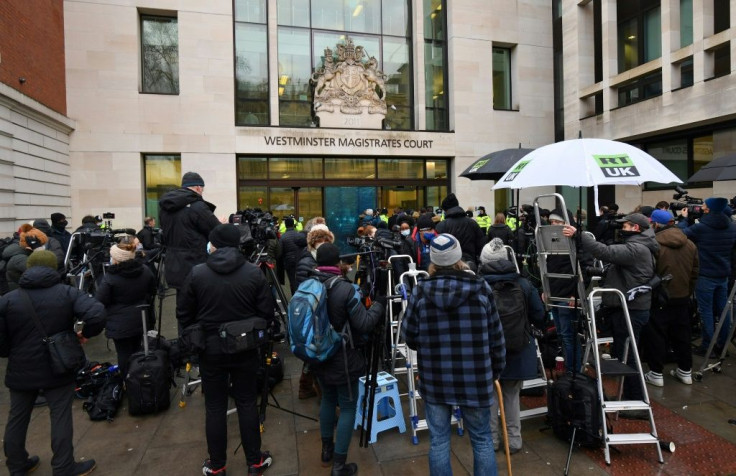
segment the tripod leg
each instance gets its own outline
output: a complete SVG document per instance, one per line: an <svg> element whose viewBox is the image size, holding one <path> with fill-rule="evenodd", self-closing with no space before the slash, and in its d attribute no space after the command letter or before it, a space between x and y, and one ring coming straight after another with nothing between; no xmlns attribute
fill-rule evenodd
<svg viewBox="0 0 736 476"><path fill-rule="evenodd" d="M574 426L570 445L569 449L565 468L564 475L567 476L569 472L569 468L575 441L575 439L577 428L578 427Z"/></svg>

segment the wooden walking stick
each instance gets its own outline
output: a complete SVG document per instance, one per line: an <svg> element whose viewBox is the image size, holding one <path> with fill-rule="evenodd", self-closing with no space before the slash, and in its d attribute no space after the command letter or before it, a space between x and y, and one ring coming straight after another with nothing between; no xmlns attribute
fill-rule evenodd
<svg viewBox="0 0 736 476"><path fill-rule="evenodd" d="M503 431L504 439L504 446L507 465L508 475L512 476L511 462L510 457L510 451L508 439L508 433L506 425L506 421L504 405L503 400L502 389L500 384L498 380L494 380L494 384L496 391L499 404L500 413L501 419L501 423Z"/></svg>

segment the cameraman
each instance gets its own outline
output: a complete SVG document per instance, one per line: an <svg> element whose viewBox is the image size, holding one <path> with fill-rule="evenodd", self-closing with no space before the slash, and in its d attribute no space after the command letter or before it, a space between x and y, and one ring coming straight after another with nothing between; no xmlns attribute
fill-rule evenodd
<svg viewBox="0 0 736 476"><path fill-rule="evenodd" d="M594 233L596 240L607 245L613 244L616 239L616 231L621 228L616 221L622 217L618 215L619 206L614 203L608 207L604 206L600 208L601 215L594 231Z"/></svg>
<svg viewBox="0 0 736 476"><path fill-rule="evenodd" d="M225 474L227 442L227 411L229 395L233 397L236 406L241 440L250 474L259 474L271 465L273 459L268 451L262 452L258 410L256 403L258 390L256 374L260 365L259 352L255 349L233 354L224 354L219 333L220 325L233 321L252 318L264 318L270 326L274 324L274 304L269 286L263 273L254 265L248 262L239 250L240 232L233 224L220 224L209 233L208 255L206 262L193 267L182 288L177 303L177 318L182 329L198 322L202 325L205 342L205 349L201 356L200 369L206 409L205 427L209 458L203 464L203 474Z"/></svg>
<svg viewBox="0 0 736 476"><path fill-rule="evenodd" d="M582 247L584 252L589 252L595 258L611 264L604 279L606 287L618 289L626 298L635 340L638 345L641 329L649 322L652 292L650 288L648 293L645 287L655 275L655 257L660 249L648 218L639 213L632 213L616 221L622 224L621 234L624 243L608 245L599 242L587 234L582 234ZM602 298L604 306L612 308L613 356L623 361L623 352L628 333L620 300L610 293L605 293ZM624 400L642 400L643 395L639 379L628 375L624 380ZM573 237L578 230L574 227L566 224L562 233L568 237ZM635 368L633 353L631 346L626 361L630 367ZM625 412L621 415L641 419L645 413Z"/></svg>
<svg viewBox="0 0 736 476"><path fill-rule="evenodd" d="M142 246L144 251L148 252L159 249L161 247L160 234L160 230L155 229L156 221L154 217L147 216L144 221L144 227L136 234Z"/></svg>
<svg viewBox="0 0 736 476"><path fill-rule="evenodd" d="M727 198L711 197L707 199L702 207L703 214L698 223L688 226L688 220L682 220L678 225L689 239L695 243L698 249L700 268L695 290L698 309L702 323L702 340L700 346L692 352L696 355L704 356L709 346L713 335L716 317L720 315L727 302L728 282L731 271L732 254L736 240L736 226L724 212L728 204ZM714 350L716 354L720 354L724 346L728 344L727 339L730 328L730 316L728 313ZM682 216L688 218L688 208L684 207L681 212Z"/></svg>

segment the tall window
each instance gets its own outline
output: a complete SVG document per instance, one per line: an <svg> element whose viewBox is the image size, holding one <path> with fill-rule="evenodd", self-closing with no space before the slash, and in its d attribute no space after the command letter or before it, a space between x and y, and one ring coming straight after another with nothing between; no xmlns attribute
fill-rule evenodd
<svg viewBox="0 0 736 476"><path fill-rule="evenodd" d="M181 178L181 162L180 155L176 154L143 154L143 160L145 179L145 216L150 216L155 217L158 221L158 202L162 195L171 190L179 187Z"/></svg>
<svg viewBox="0 0 736 476"><path fill-rule="evenodd" d="M617 3L618 35L618 52L619 72L623 72L655 59L661 57L661 10L659 0L629 0Z"/></svg>
<svg viewBox="0 0 736 476"><path fill-rule="evenodd" d="M693 0L680 0L680 48L690 45L693 41Z"/></svg>
<svg viewBox="0 0 736 476"><path fill-rule="evenodd" d="M424 0L424 45L426 114L426 130L444 131L449 130L449 114L446 90L447 82L447 51L446 28L446 9L444 5L444 0Z"/></svg>
<svg viewBox="0 0 736 476"><path fill-rule="evenodd" d="M236 125L268 125L270 121L268 95L269 91L268 76L268 49L266 19L266 0L235 0L235 63Z"/></svg>
<svg viewBox="0 0 736 476"><path fill-rule="evenodd" d="M374 56L379 68L387 77L385 81L387 111L386 124L393 129L411 129L413 104L410 39L409 2L405 0L311 0L311 10L309 0L278 0L278 78L270 84L277 83L279 100L279 125L284 126L309 127L315 122L312 109L314 85L309 81L313 72L323 68L326 60L337 60L337 44L344 44L346 35L350 36L356 46L363 46L365 54L364 62ZM325 58L326 48L332 50L332 58Z"/></svg>
<svg viewBox="0 0 736 476"><path fill-rule="evenodd" d="M714 23L714 35L730 28L730 4L731 0L713 0L714 16L713 15Z"/></svg>
<svg viewBox="0 0 736 476"><path fill-rule="evenodd" d="M512 108L511 95L511 49L507 48L493 47L492 58L493 98L493 108L499 110L509 110Z"/></svg>
<svg viewBox="0 0 736 476"><path fill-rule="evenodd" d="M713 59L713 77L718 77L730 74L731 68L730 41L725 43L712 51Z"/></svg>
<svg viewBox="0 0 736 476"><path fill-rule="evenodd" d="M142 92L147 93L170 94L179 94L179 88L178 26L177 17L141 15L142 83Z"/></svg>

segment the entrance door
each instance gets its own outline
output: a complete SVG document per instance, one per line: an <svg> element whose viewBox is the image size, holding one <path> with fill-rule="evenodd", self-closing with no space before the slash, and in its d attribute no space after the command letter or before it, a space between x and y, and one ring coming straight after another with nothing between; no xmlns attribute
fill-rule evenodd
<svg viewBox="0 0 736 476"><path fill-rule="evenodd" d="M376 187L324 187L325 216L329 229L335 234L335 243L340 249L342 254L353 253L358 251L346 243L346 239L351 236L355 236L358 223L358 216L367 208L375 209L377 201Z"/></svg>

